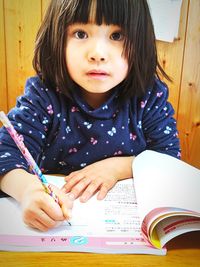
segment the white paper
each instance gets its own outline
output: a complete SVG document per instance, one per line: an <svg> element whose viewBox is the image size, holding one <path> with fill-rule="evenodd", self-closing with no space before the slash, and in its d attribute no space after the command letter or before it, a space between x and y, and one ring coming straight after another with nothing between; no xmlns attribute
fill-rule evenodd
<svg viewBox="0 0 200 267"><path fill-rule="evenodd" d="M148 0L148 2L153 22L154 26L155 35L157 40L172 42L174 41L174 38L178 37L179 24L180 20L180 15L182 0Z"/></svg>
<svg viewBox="0 0 200 267"><path fill-rule="evenodd" d="M200 196L199 192L200 188L200 170L186 163L171 156L153 151L147 150L136 157L133 163L134 182L136 190L136 195L139 208L139 214L142 221L149 212L156 208L167 208L165 207L174 208L188 210L195 212L200 213Z"/></svg>

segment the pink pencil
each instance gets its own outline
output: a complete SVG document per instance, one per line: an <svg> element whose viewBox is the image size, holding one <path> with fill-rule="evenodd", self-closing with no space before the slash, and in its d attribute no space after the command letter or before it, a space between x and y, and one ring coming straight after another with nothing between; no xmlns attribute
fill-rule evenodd
<svg viewBox="0 0 200 267"><path fill-rule="evenodd" d="M58 203L59 203L58 197L55 194L52 189L50 184L47 181L45 177L42 173L39 167L26 147L23 141L23 136L18 134L11 123L8 118L2 110L0 113L0 119L5 127L12 138L23 155L34 174L39 178L42 183L44 187L46 192L53 197L54 200Z"/></svg>

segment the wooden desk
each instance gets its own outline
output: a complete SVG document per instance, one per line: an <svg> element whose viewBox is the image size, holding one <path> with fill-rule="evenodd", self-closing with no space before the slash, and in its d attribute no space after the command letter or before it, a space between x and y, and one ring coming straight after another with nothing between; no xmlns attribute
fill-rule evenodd
<svg viewBox="0 0 200 267"><path fill-rule="evenodd" d="M51 252L47 253L41 252L0 252L0 267L58 267L62 266L69 267L76 267L80 266L85 267L96 266L107 266L112 267L116 266L127 267L127 266L134 267L153 267L157 266L162 267L172 267L170 266L179 267L200 267L200 232L194 232L192 233L186 234L178 237L168 243L168 251L166 256L146 255L125 255L101 254L79 253L57 252Z"/></svg>

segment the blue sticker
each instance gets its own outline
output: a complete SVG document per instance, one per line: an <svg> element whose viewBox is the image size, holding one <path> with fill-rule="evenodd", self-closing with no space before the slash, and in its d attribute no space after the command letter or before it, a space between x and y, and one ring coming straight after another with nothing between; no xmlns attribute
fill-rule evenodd
<svg viewBox="0 0 200 267"><path fill-rule="evenodd" d="M73 245L83 245L88 244L88 238L83 236L75 236L70 238L70 243Z"/></svg>

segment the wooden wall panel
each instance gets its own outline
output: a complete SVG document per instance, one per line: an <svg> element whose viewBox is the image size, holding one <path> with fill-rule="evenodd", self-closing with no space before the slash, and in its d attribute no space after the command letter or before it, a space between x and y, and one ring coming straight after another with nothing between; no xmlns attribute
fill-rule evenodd
<svg viewBox="0 0 200 267"><path fill-rule="evenodd" d="M187 21L188 5L189 1L187 0L183 0L181 10L181 17L180 21L179 28L178 38L172 43L157 41L157 44L159 61L162 66L167 73L172 79L173 83L169 82L165 79L163 79L167 84L170 90L169 91L169 99L173 106L176 112L175 117L177 117L177 113L179 101L179 92L182 72L183 64L183 60L185 40Z"/></svg>
<svg viewBox="0 0 200 267"><path fill-rule="evenodd" d="M41 0L7 0L4 1L5 23L6 52L7 66L7 75L8 97L8 107L9 109L14 106L16 101L16 97L23 92L26 79L34 73L32 69L32 60L35 35L37 31L39 25L41 21Z"/></svg>
<svg viewBox="0 0 200 267"><path fill-rule="evenodd" d="M181 86L180 95L180 100L178 112L178 126L180 134L182 149L183 159L193 165L200 169L200 0L191 0L190 3L188 17L188 22L185 49L183 69Z"/></svg>
<svg viewBox="0 0 200 267"><path fill-rule="evenodd" d="M7 110L7 86L6 77L7 79L6 72L6 57L5 44L5 40L4 21L4 5L3 0L0 0L0 110L8 111Z"/></svg>

